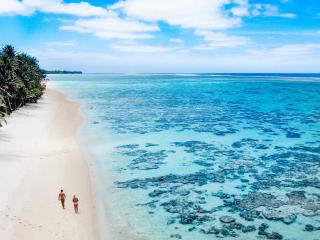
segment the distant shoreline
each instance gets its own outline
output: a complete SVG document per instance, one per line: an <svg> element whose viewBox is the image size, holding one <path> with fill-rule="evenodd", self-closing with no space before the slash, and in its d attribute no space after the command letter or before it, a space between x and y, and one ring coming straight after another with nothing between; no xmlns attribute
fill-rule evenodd
<svg viewBox="0 0 320 240"><path fill-rule="evenodd" d="M152 77L164 76L176 78L180 79L183 78L196 78L200 79L205 78L210 78L215 79L219 81L221 77L222 79L228 81L228 80L232 81L236 80L243 81L241 80L248 81L252 80L261 81L273 81L296 82L309 82L320 83L320 73L81 73L81 75L96 75L103 76L103 75L112 77L113 76L120 76L127 77L125 76L147 77L154 78ZM64 75L72 75L71 73L67 73ZM56 75L54 74L47 74L50 75ZM59 73L62 75L64 73Z"/></svg>
<svg viewBox="0 0 320 240"><path fill-rule="evenodd" d="M44 74L81 74L84 72L80 71L75 71L59 70L43 70Z"/></svg>
<svg viewBox="0 0 320 240"><path fill-rule="evenodd" d="M147 75L156 76L184 76L186 77L191 76L189 77L196 76L201 76L224 77L248 77L252 78L257 77L264 78L262 77L269 78L275 77L282 78L302 78L306 77L311 78L315 78L320 79L320 73L209 73L211 72L205 73L197 73L187 72L173 73L167 72L169 73L165 73L149 72L151 73L135 72L130 73L122 72L124 73L119 72L119 73L108 72L102 73L104 72L92 72L72 71L47 71L46 74L75 74L98 75L122 75L126 76L126 75L130 76L134 75L149 76Z"/></svg>

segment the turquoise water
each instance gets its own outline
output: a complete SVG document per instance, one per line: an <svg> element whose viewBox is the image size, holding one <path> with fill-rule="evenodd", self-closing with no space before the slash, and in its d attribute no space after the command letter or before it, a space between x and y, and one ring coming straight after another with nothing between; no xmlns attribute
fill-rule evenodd
<svg viewBox="0 0 320 240"><path fill-rule="evenodd" d="M72 98L85 102L83 109L88 119L81 135L82 142L88 150L99 187L98 194L102 200L102 216L106 221L106 227L116 239L241 239L320 239L320 75L277 75L248 75L244 74L222 75L205 74L199 75L140 74L134 75L85 74L81 75L49 75L57 87L69 93Z"/></svg>

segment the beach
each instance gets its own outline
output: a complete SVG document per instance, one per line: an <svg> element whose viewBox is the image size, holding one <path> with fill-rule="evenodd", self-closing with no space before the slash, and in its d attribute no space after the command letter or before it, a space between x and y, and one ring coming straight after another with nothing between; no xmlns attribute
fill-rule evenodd
<svg viewBox="0 0 320 240"><path fill-rule="evenodd" d="M95 224L95 216L89 168L86 159L79 146L76 138L78 131L84 120L79 111L80 104L67 100L66 95L55 90L49 85L44 95L38 103L28 105L11 114L7 119L7 125L0 129L0 172L1 178L0 187L1 191L0 208L0 235L3 240L9 240L22 239L26 240L41 239L74 239L97 239ZM61 188L66 192L66 209L62 210L58 197ZM79 214L74 213L72 202L73 193L79 197Z"/></svg>

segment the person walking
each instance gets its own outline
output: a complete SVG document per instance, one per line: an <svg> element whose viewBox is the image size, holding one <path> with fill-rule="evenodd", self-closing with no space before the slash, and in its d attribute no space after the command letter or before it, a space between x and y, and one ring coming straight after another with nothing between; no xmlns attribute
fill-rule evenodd
<svg viewBox="0 0 320 240"><path fill-rule="evenodd" d="M62 189L61 189L59 194L58 199L61 203L63 209L65 209L65 202L66 196Z"/></svg>
<svg viewBox="0 0 320 240"><path fill-rule="evenodd" d="M75 194L73 197L72 203L73 201L75 213L78 213L79 212L78 209L79 200L76 196Z"/></svg>

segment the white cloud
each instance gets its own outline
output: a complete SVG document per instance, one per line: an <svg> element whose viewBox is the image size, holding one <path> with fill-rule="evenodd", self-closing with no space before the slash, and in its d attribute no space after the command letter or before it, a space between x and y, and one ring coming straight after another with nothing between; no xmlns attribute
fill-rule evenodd
<svg viewBox="0 0 320 240"><path fill-rule="evenodd" d="M224 29L237 26L241 24L241 19L237 17L230 17L225 11L223 7L231 2L237 0L222 0L218 1L204 0L200 0L195 4L194 0L131 0L129 1L120 1L111 6L107 9L112 16L84 19L79 19L72 24L64 25L59 29L74 31L81 33L90 33L97 37L104 39L114 39L131 40L152 38L152 32L161 30L156 24L160 21L164 21L171 25L176 25L183 28L206 29ZM182 39L174 39L174 43L182 43ZM244 40L239 37L239 40Z"/></svg>
<svg viewBox="0 0 320 240"><path fill-rule="evenodd" d="M207 55L203 55L188 53L180 53L176 51L171 51L159 53L156 58L153 54L132 54L129 52L125 52L114 54L102 51L98 53L73 51L59 51L42 49L38 51L29 52L40 60L43 68L48 69L79 69L86 72L186 72L231 72L229 71L238 72L314 72L320 68L319 57L320 53L320 49L313 44L307 44L310 45L303 50L301 45L293 47L300 50L293 55L287 54L293 49L287 45L274 48L261 50L243 52L236 54L217 54L211 53ZM83 59L95 59L95 61L83 61Z"/></svg>
<svg viewBox="0 0 320 240"><path fill-rule="evenodd" d="M147 45L143 45L129 44L127 45L111 45L111 48L117 50L124 52L137 53L163 53L171 51L172 49L167 47L157 46Z"/></svg>
<svg viewBox="0 0 320 240"><path fill-rule="evenodd" d="M307 44L288 44L273 48L265 49L254 50L248 51L248 53L261 56L265 56L277 58L277 57L282 58L287 58L307 56L315 55L319 56L320 54L320 44L309 43Z"/></svg>
<svg viewBox="0 0 320 240"><path fill-rule="evenodd" d="M291 13L282 13L277 5L265 4L252 4L247 0L137 0L121 0L106 8L94 6L86 2L68 3L63 0L0 0L0 14L10 14L31 15L36 11L47 13L72 15L80 18L76 20L69 20L63 24L60 28L62 30L91 34L96 37L109 40L112 39L132 42L112 45L111 48L125 52L166 52L171 49L159 46L139 45L131 41L142 39L149 39L154 37L153 33L161 31L157 23L164 22L172 26L177 26L184 29L190 29L194 30L194 34L203 38L203 44L196 46L190 49L203 50L214 50L222 48L230 48L242 46L250 43L250 39L242 36L229 35L221 31L231 28L241 26L243 17L265 16L268 17L282 17L291 18L296 16ZM70 46L75 43L69 42L50 42L47 46ZM168 41L178 44L182 44L184 40L177 38L173 38ZM175 49L176 52L186 52L186 49Z"/></svg>
<svg viewBox="0 0 320 240"><path fill-rule="evenodd" d="M224 10L224 6L232 1L230 0L221 0L217 1L207 0L160 0L126 0L115 3L110 9L122 12L129 16L146 21L152 22L163 21L171 25L178 26L184 28L207 29L224 29L241 25L241 19L237 17L230 17Z"/></svg>
<svg viewBox="0 0 320 240"><path fill-rule="evenodd" d="M250 14L250 5L248 1L249 0L234 0L234 4L236 4L236 6L232 8L231 9L231 13L235 16L242 17L251 15Z"/></svg>
<svg viewBox="0 0 320 240"><path fill-rule="evenodd" d="M67 46L76 46L78 44L77 41L73 40L68 40L70 41L66 41L60 42L62 41L54 42L47 42L46 45L52 47L56 46L60 47Z"/></svg>
<svg viewBox="0 0 320 240"><path fill-rule="evenodd" d="M242 17L251 15L250 14L250 13L248 9L248 8L243 7L239 6L237 7L235 7L231 9L231 13L235 16Z"/></svg>
<svg viewBox="0 0 320 240"><path fill-rule="evenodd" d="M269 4L250 4L248 0L234 0L234 4L236 4L236 6L231 9L231 13L235 16L242 17L248 16L253 17L258 16L275 17L292 18L296 17L296 15L292 13L284 13L280 12L279 7L275 5Z"/></svg>
<svg viewBox="0 0 320 240"><path fill-rule="evenodd" d="M172 38L168 40L173 43L181 44L185 41L183 39L177 38Z"/></svg>
<svg viewBox="0 0 320 240"><path fill-rule="evenodd" d="M186 29L195 29L195 34L199 36L203 37L205 43L195 49L211 50L221 48L229 48L241 46L249 43L250 39L240 36L231 36L221 32L212 32L212 30L223 30L240 26L242 22L241 17L268 16L287 17L285 18L295 17L295 15L290 13L281 13L277 6L269 4L252 4L247 0L221 0L217 1L207 0L178 0L122 0L109 7L110 10L116 11L123 15L149 22L156 22L163 21L170 25L177 26Z"/></svg>
<svg viewBox="0 0 320 240"><path fill-rule="evenodd" d="M249 39L245 37L230 35L220 32L215 32L202 30L198 30L194 33L197 35L203 37L205 44L198 46L194 47L194 49L199 50L215 50L221 48L231 48L241 46L250 43L250 39Z"/></svg>
<svg viewBox="0 0 320 240"><path fill-rule="evenodd" d="M86 2L74 3L64 3L63 0L21 0L23 1L15 0L1 0L0 9L0 14L23 15L31 15L36 11L48 13L61 14L65 14L79 16L83 17L94 16L102 16L110 14L110 13L107 9L99 7L94 6Z"/></svg>
<svg viewBox="0 0 320 240"><path fill-rule="evenodd" d="M266 4L250 4L248 0L221 0L217 1L207 0L181 0L121 0L109 7L109 10L105 8L95 6L83 1L76 3L66 3L62 0L1 0L0 9L0 14L23 15L31 15L37 11L48 13L73 15L82 17L95 16L102 16L114 14L112 10L118 11L132 17L151 22L164 21L171 25L176 25L185 28L208 29L224 29L241 25L241 17L246 16L256 16L260 15L269 16L287 17L291 18L296 16L292 13L280 13L279 9L276 5ZM229 12L225 10L225 6L230 4L234 6L230 11L233 16L230 16Z"/></svg>
<svg viewBox="0 0 320 240"><path fill-rule="evenodd" d="M66 25L59 28L62 30L66 30L75 31L81 33L91 33L97 37L104 39L121 39L128 40L141 39L145 39L152 38L152 35L149 34L149 32L160 31L159 26L151 24L147 24L140 22L132 20L122 19L118 17L114 16L108 16L110 17L83 19L76 20L72 25Z"/></svg>
<svg viewBox="0 0 320 240"><path fill-rule="evenodd" d="M30 15L34 12L32 10L28 8L21 2L17 0L1 0L0 9L0 15L22 15Z"/></svg>
<svg viewBox="0 0 320 240"><path fill-rule="evenodd" d="M292 13L284 13L279 15L280 17L289 18L296 18L296 14Z"/></svg>
<svg viewBox="0 0 320 240"><path fill-rule="evenodd" d="M269 4L254 4L253 6L252 15L254 16L261 15L269 17L277 17L292 18L296 17L296 15L292 13L281 13L279 10L278 6L273 5Z"/></svg>

